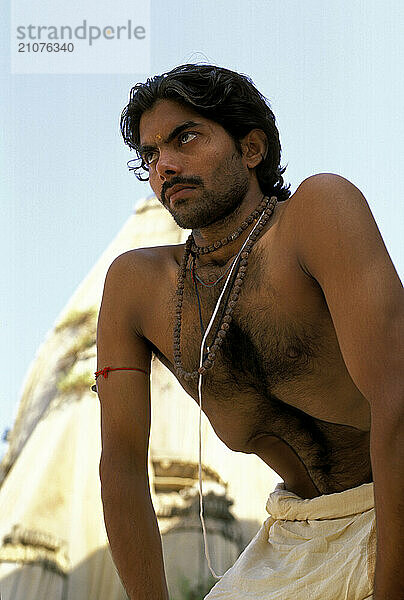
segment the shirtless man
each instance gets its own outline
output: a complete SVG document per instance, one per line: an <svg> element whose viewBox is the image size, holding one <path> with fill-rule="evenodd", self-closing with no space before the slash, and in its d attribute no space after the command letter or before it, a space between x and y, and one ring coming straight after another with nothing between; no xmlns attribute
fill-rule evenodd
<svg viewBox="0 0 404 600"><path fill-rule="evenodd" d="M159 532L149 492L147 458L150 419L149 374L152 351L173 372L189 395L198 402L197 371L200 364L201 326L206 327L228 274L209 288L199 282L216 282L229 268L258 220L256 209L266 222L247 253L235 264L237 282L232 281L230 319L224 319L220 310L206 344L202 373L203 409L218 436L233 450L256 454L283 478L287 490L307 499L340 492L374 481L377 534L377 549L374 600L404 599L403 458L404 404L399 380L403 323L402 287L364 197L356 187L339 175L319 174L304 180L292 196L283 184L278 133L271 110L248 78L227 70L211 66L184 65L135 87L121 121L125 142L138 152L140 169L147 171L152 190L181 228L192 229L193 247L178 245L130 250L114 260L107 274L98 325L98 368L132 367L146 371L124 370L97 379L102 415L102 454L100 469L105 519L114 560L131 600L168 598ZM235 233L230 239L206 253L200 250ZM263 203L263 197L278 199L271 216L272 205ZM224 332L216 346L217 326Z"/></svg>

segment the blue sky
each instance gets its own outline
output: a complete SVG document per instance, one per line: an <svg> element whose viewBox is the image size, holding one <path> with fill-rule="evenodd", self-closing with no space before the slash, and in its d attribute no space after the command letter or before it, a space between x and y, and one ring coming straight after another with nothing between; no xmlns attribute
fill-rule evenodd
<svg viewBox="0 0 404 600"><path fill-rule="evenodd" d="M283 163L288 165L285 177L294 190L305 177L317 172L336 172L350 179L366 196L400 276L404 274L403 229L404 220L403 121L404 16L399 2L346 0L310 0L174 1L151 0L151 69L146 72L134 61L132 74L48 75L10 75L9 28L0 28L0 153L2 234L0 244L3 283L0 298L0 354L2 382L0 393L0 432L11 425L25 374L35 352L66 302L142 197L149 194L149 188L127 171L126 161L133 157L120 138L119 117L134 83L185 62L212 62L250 75L259 89L267 96L277 118L283 149ZM10 7L2 5L8 24Z"/></svg>

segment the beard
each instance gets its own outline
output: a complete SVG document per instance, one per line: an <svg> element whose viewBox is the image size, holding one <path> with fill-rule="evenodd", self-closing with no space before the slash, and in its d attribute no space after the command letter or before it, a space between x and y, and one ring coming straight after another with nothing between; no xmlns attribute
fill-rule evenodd
<svg viewBox="0 0 404 600"><path fill-rule="evenodd" d="M239 154L235 153L230 157L212 174L212 189L207 189L200 177L185 178L179 177L173 177L170 181L170 187L176 184L189 184L200 189L200 193L192 201L186 198L178 199L173 208L165 200L165 190L163 185L162 196L163 204L171 214L178 226L184 229L200 229L216 223L223 222L236 211L243 201L249 188L249 179L248 172L243 165Z"/></svg>

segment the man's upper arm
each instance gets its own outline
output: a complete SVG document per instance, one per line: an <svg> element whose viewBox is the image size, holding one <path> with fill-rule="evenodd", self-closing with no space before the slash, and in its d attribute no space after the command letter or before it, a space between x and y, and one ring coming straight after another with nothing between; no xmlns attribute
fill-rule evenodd
<svg viewBox="0 0 404 600"><path fill-rule="evenodd" d="M365 199L358 189L342 177L328 174L322 174L308 179L302 184L296 209L299 220L298 249L299 259L304 269L317 280L323 291L334 325L343 357L352 379L371 404L376 403L383 398L384 408L387 395L393 403L399 399L399 375L402 371L402 342L404 318L402 286Z"/></svg>
<svg viewBox="0 0 404 600"><path fill-rule="evenodd" d="M141 285L142 271L140 261L133 256L133 252L128 252L118 257L111 265L107 273L97 327L97 371L105 367L134 367L150 372L151 353L144 339L136 329L136 320L142 309ZM101 375L97 379L99 396L101 407L101 421L103 456L103 462L113 461L115 456L120 462L126 458L131 463L137 462L143 468L147 463L147 455L150 426L150 402L149 375L136 371L115 371L109 373L106 379ZM138 282L135 286L130 283L134 281Z"/></svg>

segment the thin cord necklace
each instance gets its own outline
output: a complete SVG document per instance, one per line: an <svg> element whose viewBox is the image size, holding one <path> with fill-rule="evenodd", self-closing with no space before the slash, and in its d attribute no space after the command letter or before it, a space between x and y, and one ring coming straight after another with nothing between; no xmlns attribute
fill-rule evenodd
<svg viewBox="0 0 404 600"><path fill-rule="evenodd" d="M193 255L192 262L192 263L189 268L193 282L195 283L195 280L205 287L213 287L217 285L226 275L229 271L232 265L232 262L222 275L220 275L216 281L207 283L203 281L197 273L196 270L196 255Z"/></svg>
<svg viewBox="0 0 404 600"><path fill-rule="evenodd" d="M197 380L199 374L204 374L213 367L217 353L222 345L230 326L234 309L239 298L241 287L246 275L249 255L254 244L259 235L273 213L278 198L274 197L264 198L257 209L245 220L237 230L228 236L206 247L197 247L191 233L186 242L183 256L178 275L178 281L176 293L177 297L175 312L175 321L173 337L174 365L177 375L187 381L192 380ZM233 280L223 314L218 325L217 333L202 364L199 368L189 372L184 369L181 359L181 332L182 308L186 274L188 269L189 258L191 254L205 254L216 250L236 238L258 217L260 222L257 223L244 244L241 254L236 256L230 267L236 262Z"/></svg>
<svg viewBox="0 0 404 600"><path fill-rule="evenodd" d="M224 314L229 298L234 280L237 274L237 267L232 276L232 281L230 281L230 285L223 303L223 307L221 313L220 319L213 338L216 339ZM201 302L198 287L195 278L193 281L197 300L199 317L201 330L201 335L203 339L206 331L203 322L201 307ZM229 270L233 268L234 263L239 259L238 255L235 260L233 260L229 267L224 274L225 275ZM204 360L208 358L208 354L210 353L210 347L206 346L207 353L204 354Z"/></svg>

